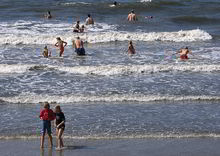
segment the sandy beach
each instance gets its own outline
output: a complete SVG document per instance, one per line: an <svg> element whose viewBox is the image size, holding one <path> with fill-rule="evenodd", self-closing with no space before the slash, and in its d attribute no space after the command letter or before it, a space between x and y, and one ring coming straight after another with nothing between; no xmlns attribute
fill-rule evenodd
<svg viewBox="0 0 220 156"><path fill-rule="evenodd" d="M48 156L68 156L72 155L77 156L98 156L96 155L105 156L120 156L124 155L129 156L147 156L145 155L154 156L219 156L220 150L219 148L220 140L219 138L191 138L179 139L175 138L157 139L150 138L148 139L130 139L108 140L70 140L72 139L65 140L65 144L67 149L60 151L56 151L55 148L51 149L47 148L47 141L43 150L40 149L40 143L39 139L21 140L23 139L9 140L0 140L0 150L1 156Z"/></svg>

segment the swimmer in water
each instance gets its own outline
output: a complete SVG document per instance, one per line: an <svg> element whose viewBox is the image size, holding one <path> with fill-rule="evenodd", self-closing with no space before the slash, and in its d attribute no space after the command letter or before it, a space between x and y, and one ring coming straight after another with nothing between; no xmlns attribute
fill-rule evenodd
<svg viewBox="0 0 220 156"><path fill-rule="evenodd" d="M135 52L136 54L135 49L133 45L132 41L129 41L128 50L128 54L135 54Z"/></svg>
<svg viewBox="0 0 220 156"><path fill-rule="evenodd" d="M114 3L108 6L112 7L116 7L118 4L115 0Z"/></svg>
<svg viewBox="0 0 220 156"><path fill-rule="evenodd" d="M81 21L77 21L76 25L74 27L73 32L78 32L76 33L80 32L80 24L79 26L80 22Z"/></svg>
<svg viewBox="0 0 220 156"><path fill-rule="evenodd" d="M135 13L134 14L134 9L133 11L132 9L130 14L128 14L127 20L130 21L137 21L138 20Z"/></svg>
<svg viewBox="0 0 220 156"><path fill-rule="evenodd" d="M49 10L45 16L45 18L50 19L52 18L52 16L50 12Z"/></svg>
<svg viewBox="0 0 220 156"><path fill-rule="evenodd" d="M85 28L85 27L86 26L82 25L79 30L80 33L83 33Z"/></svg>
<svg viewBox="0 0 220 156"><path fill-rule="evenodd" d="M188 59L188 54L192 54L191 50L190 52L188 48L189 47L186 47L181 49L176 53L179 54L180 54L180 59L184 60Z"/></svg>
<svg viewBox="0 0 220 156"><path fill-rule="evenodd" d="M62 56L64 52L64 48L67 44L67 42L63 41L62 41L60 37L55 38L57 39L57 43L54 45L60 49L60 56L59 54L60 58Z"/></svg>
<svg viewBox="0 0 220 156"><path fill-rule="evenodd" d="M44 50L42 54L45 58L51 57L51 52L48 51L47 46L46 47L45 45Z"/></svg>
<svg viewBox="0 0 220 156"><path fill-rule="evenodd" d="M94 25L94 21L90 14L88 14L88 18L86 20L86 25Z"/></svg>

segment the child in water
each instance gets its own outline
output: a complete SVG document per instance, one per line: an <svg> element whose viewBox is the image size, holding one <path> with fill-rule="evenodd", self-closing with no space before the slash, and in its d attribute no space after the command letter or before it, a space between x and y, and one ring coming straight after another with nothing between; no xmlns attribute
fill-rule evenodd
<svg viewBox="0 0 220 156"><path fill-rule="evenodd" d="M131 40L130 42L129 40L128 53L129 54L135 54L136 53L134 47Z"/></svg>
<svg viewBox="0 0 220 156"><path fill-rule="evenodd" d="M45 45L44 50L42 54L45 58L51 57L51 52L49 52L47 46L46 47Z"/></svg>
<svg viewBox="0 0 220 156"><path fill-rule="evenodd" d="M65 118L64 114L61 109L59 105L58 104L55 108L56 117L55 124L56 129L57 145L57 150L59 150L63 147L64 147L62 136L63 133L65 129Z"/></svg>
<svg viewBox="0 0 220 156"><path fill-rule="evenodd" d="M55 38L57 39L57 43L54 45L60 49L60 56L59 54L60 58L62 56L64 52L64 48L67 44L67 42L63 41L62 41L60 37Z"/></svg>
<svg viewBox="0 0 220 156"><path fill-rule="evenodd" d="M44 141L46 131L49 137L49 147L52 148L52 137L51 132L52 134L51 129L51 121L55 119L55 117L56 117L54 112L50 109L50 106L48 102L45 102L44 107L44 109L40 111L40 113L39 118L43 121L43 125L41 139L41 143L40 147L43 148L44 146Z"/></svg>

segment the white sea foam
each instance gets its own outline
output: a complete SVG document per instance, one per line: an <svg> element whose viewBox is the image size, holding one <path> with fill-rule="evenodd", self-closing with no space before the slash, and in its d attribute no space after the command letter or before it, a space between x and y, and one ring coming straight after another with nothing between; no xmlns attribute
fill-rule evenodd
<svg viewBox="0 0 220 156"><path fill-rule="evenodd" d="M86 139L93 140L102 140L119 139L139 139L156 138L156 139L163 138L180 138L178 139L185 138L220 138L220 135L218 134L213 133L205 134L192 133L190 134L154 134L138 135L134 135L124 136L126 135L119 136L121 135L113 136L108 136L110 135L102 136L95 135L81 136L74 136L66 134L65 135L63 138L66 139L85 140L88 140ZM6 140L21 139L25 140L36 139L40 138L40 135L22 135L10 136L6 136L2 135L4 136L0 136L0 140Z"/></svg>
<svg viewBox="0 0 220 156"><path fill-rule="evenodd" d="M147 33L143 32L136 32L116 31L117 25L109 25L105 23L97 23L93 26L88 26L86 29L86 33L80 34L72 32L72 24L66 23L54 24L56 23L45 23L42 21L23 21L21 20L14 23L8 23L4 22L0 23L0 31L2 32L0 40L0 44L15 44L13 45L22 44L54 44L56 41L56 37L59 36L70 44L72 40L79 36L85 41L91 43L96 43L118 41L126 41L130 40L143 41L161 41L184 42L188 42L209 40L213 37L204 31L199 29L189 30L183 30L175 32L151 32Z"/></svg>
<svg viewBox="0 0 220 156"><path fill-rule="evenodd" d="M68 2L64 3L60 3L60 5L67 6L73 6L78 4L83 5L90 5L92 3L82 2Z"/></svg>
<svg viewBox="0 0 220 156"><path fill-rule="evenodd" d="M21 73L37 70L48 70L52 69L65 72L74 74L89 75L111 76L118 75L145 74L149 74L163 72L219 72L220 70L220 65L180 65L182 64L176 65L162 65L158 64L146 65L111 65L89 66L77 66L71 67L63 66L41 65L34 65L24 64L26 65L18 64L10 65L4 64L0 64L0 73L6 74Z"/></svg>
<svg viewBox="0 0 220 156"><path fill-rule="evenodd" d="M63 104L68 103L89 102L136 102L140 102L169 101L218 101L220 100L220 96L205 96L207 95L201 96L178 96L158 95L110 95L106 96L84 95L71 95L55 96L32 94L26 93L22 93L21 95L13 97L0 97L0 100L11 103L37 103L46 101L51 102L61 103Z"/></svg>
<svg viewBox="0 0 220 156"><path fill-rule="evenodd" d="M152 2L152 0L140 0L140 2Z"/></svg>

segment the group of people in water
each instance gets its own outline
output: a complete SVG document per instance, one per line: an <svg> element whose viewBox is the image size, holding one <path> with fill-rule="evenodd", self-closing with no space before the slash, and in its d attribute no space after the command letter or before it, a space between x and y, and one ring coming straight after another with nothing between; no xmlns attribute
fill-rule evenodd
<svg viewBox="0 0 220 156"><path fill-rule="evenodd" d="M77 55L81 56L85 55L85 50L83 44L84 44L80 37L77 37L75 41L73 41L73 46ZM64 47L68 44L59 37L57 37L57 43L54 45L60 50L59 55L61 58L64 52ZM191 50L190 52L188 48L188 47L180 49L177 53L174 54L178 54L180 55L180 59L184 60L188 59L188 54L192 54ZM85 26L83 25L80 26L80 21L78 20L73 28L73 32L76 33L83 33L85 29ZM127 18L128 21L137 21L138 19L133 9L128 15ZM134 54L136 53L135 49L131 40L129 42L127 53L128 51L128 54ZM90 14L88 14L88 16L85 22L85 25L94 25L94 21ZM43 56L47 58L50 57L51 57L51 52L48 51L47 47L46 45L43 52ZM49 19L53 17L52 16L49 10L45 16L45 17ZM115 7L119 5L116 1L111 5L109 6L114 7ZM144 18L153 18L153 16L147 16Z"/></svg>

